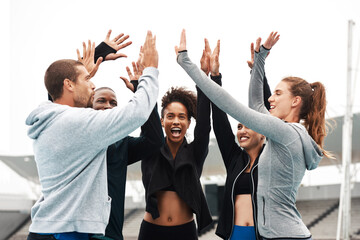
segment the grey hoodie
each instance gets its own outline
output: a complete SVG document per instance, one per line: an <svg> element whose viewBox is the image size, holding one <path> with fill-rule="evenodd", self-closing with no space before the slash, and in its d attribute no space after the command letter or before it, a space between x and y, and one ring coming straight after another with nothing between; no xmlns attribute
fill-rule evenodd
<svg viewBox="0 0 360 240"><path fill-rule="evenodd" d="M264 62L267 52L263 47L261 53L262 59L256 57L252 73L252 78L250 84L250 88L258 90L252 93L250 104L259 112L249 108L239 102L223 89L205 75L189 58L187 52L181 52L178 56L178 62L210 100L229 115L249 128L267 137L268 141L259 159L258 172L258 180L257 201L258 207L257 222L260 235L267 238L305 238L310 236L310 233L302 221L299 213L296 208L295 202L298 188L304 175L306 169L312 169L316 168L322 157L322 153L313 140L308 134L304 126L297 123L287 123L266 113L263 101L263 74Z"/></svg>
<svg viewBox="0 0 360 240"><path fill-rule="evenodd" d="M158 94L158 70L154 68L146 68L139 82L138 88L132 99L124 106L102 111L98 111L88 108L76 108L49 102L42 104L29 114L25 124L29 125L28 136L34 140L33 145L35 159L39 175L43 196L36 202L31 211L32 224L29 232L42 233L76 232L104 234L109 217L111 200L108 196L107 189L106 156L106 150L109 145L123 138L139 127L146 121L155 105Z"/></svg>

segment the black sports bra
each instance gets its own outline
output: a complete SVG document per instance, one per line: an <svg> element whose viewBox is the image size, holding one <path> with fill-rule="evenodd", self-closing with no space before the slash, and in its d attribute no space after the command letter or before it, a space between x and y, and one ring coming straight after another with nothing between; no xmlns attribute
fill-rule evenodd
<svg viewBox="0 0 360 240"><path fill-rule="evenodd" d="M251 190L250 185L251 184L250 173L244 172L238 177L238 178L235 184L234 191L234 195L249 194L251 194Z"/></svg>

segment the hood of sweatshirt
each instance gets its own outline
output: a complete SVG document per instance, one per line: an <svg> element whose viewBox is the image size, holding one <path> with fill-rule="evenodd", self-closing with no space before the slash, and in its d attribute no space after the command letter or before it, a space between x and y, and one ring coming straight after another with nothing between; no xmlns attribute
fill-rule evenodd
<svg viewBox="0 0 360 240"><path fill-rule="evenodd" d="M48 101L41 104L34 110L30 113L26 120L26 125L31 126L28 130L28 136L32 139L37 139L41 133L57 116L66 110L70 106L62 105L58 104Z"/></svg>
<svg viewBox="0 0 360 240"><path fill-rule="evenodd" d="M303 149L305 160L305 162L307 170L312 170L316 168L320 162L323 157L323 154L321 150L317 144L308 133L304 126L302 124L298 123L292 123L291 126L296 130L299 135L302 142Z"/></svg>

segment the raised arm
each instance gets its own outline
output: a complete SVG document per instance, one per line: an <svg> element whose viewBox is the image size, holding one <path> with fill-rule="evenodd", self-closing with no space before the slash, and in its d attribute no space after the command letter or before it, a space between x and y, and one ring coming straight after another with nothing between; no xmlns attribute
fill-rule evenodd
<svg viewBox="0 0 360 240"><path fill-rule="evenodd" d="M136 162L150 155L155 152L165 143L164 136L162 128L161 123L156 104L151 113L148 120L141 127L141 132L140 137L131 137L129 140L129 148L128 165ZM120 77L124 82L127 88L134 92L136 92L138 84L138 80L142 74L142 70L138 62L132 62L133 70L133 74L128 66L126 68L130 81L124 77Z"/></svg>
<svg viewBox="0 0 360 240"><path fill-rule="evenodd" d="M270 108L270 104L268 100L269 99L271 95L271 91L264 71L263 84L263 88L264 104L267 110L271 109ZM247 61L247 63L252 73L252 69L254 64L254 58L255 54L254 43L251 43L250 48L251 56L251 60ZM249 107L251 108L254 106L250 106L250 104L249 103ZM267 56L268 56L270 52L269 52ZM248 102L250 103L250 101Z"/></svg>
<svg viewBox="0 0 360 240"><path fill-rule="evenodd" d="M111 60L115 60L122 57L127 57L125 54L121 53L116 53L120 50L132 44L131 40L130 42L125 42L129 37L129 35L125 35L122 33L118 35L114 38L110 40L110 35L111 37L112 30L109 30L106 36L104 41L99 44L95 49L95 62L96 62L98 58L102 57L104 61Z"/></svg>
<svg viewBox="0 0 360 240"><path fill-rule="evenodd" d="M174 48L178 51L177 61L178 62L198 86L207 96L212 102L235 119L253 130L266 136L280 143L287 144L294 139L297 134L294 129L278 118L268 115L262 114L250 109L239 102L223 89L211 80L207 78L206 74L202 71L194 64L193 64L188 56L187 52L179 52L182 50L186 50L186 45L185 31L183 31L181 39L185 39L181 41L179 47ZM293 132L295 135L288 133Z"/></svg>
<svg viewBox="0 0 360 240"><path fill-rule="evenodd" d="M126 136L145 123L154 107L158 96L158 72L157 68L158 64L158 55L155 44L155 38L149 30L144 46L144 54L141 60L145 68L143 74L140 78L137 90L132 99L123 107L117 107L103 111L97 111L92 109L74 108L70 108L68 112L70 115L77 114L78 118L74 118L70 116L68 125L60 126L64 128L68 126L74 131L80 131L79 136L84 136L84 139L77 139L73 141L84 141L84 144L90 145L96 152L119 140Z"/></svg>
<svg viewBox="0 0 360 240"><path fill-rule="evenodd" d="M202 169L205 160L208 153L209 135L211 130L210 119L210 101L207 97L201 90L200 88L196 87L197 91L197 113L196 124L194 132L195 138L194 143L196 150L195 152L198 166L199 169ZM220 49L219 46L215 49L212 55L207 39L205 39L205 49L201 58L200 61L202 68L202 70L208 74L211 70L211 66L210 62L212 58L210 57L217 55L217 61L219 54Z"/></svg>
<svg viewBox="0 0 360 240"><path fill-rule="evenodd" d="M217 141L222 157L224 163L227 170L234 153L238 151L242 151L240 147L236 144L235 137L232 131L227 115L214 104L211 101L212 111L213 127ZM202 57L200 62L201 66L201 69L207 76L210 71L211 73L211 79L221 86L222 85L221 80L222 76L219 71L220 64L219 60L220 46L220 41L217 42L217 45L212 54L211 49L208 41L205 37L205 46Z"/></svg>
<svg viewBox="0 0 360 240"><path fill-rule="evenodd" d="M264 46L260 47L261 43L261 38L258 38L256 42L254 63L253 66L250 83L249 88L249 107L257 111L264 113L269 114L268 108L264 102L265 91L269 92L269 89L266 88L267 84L264 82L265 76L265 71L264 67L265 63L265 59L269 53L270 49L274 46L279 39L280 34L279 36L276 31L275 33L272 32L269 36L267 40L265 41Z"/></svg>

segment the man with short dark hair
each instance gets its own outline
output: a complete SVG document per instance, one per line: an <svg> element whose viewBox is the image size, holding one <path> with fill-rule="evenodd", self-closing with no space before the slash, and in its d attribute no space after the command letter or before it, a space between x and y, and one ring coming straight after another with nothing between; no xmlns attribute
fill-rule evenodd
<svg viewBox="0 0 360 240"><path fill-rule="evenodd" d="M164 136L159 115L156 104L148 120L141 127L141 133L139 137L128 136L109 146L107 150L107 168L108 194L112 199L110 217L105 233L105 237L97 236L93 236L92 239L113 240L111 239L124 240L122 232L124 220L124 210L125 188L127 170L127 166L147 157L159 150L164 143ZM102 110L112 109L118 105L115 92L110 87L102 87L95 90L93 105L93 109ZM121 77L131 91L136 92L138 85L138 80L142 74L142 69L139 64L133 62L133 67L134 75L127 66L128 75L131 81L123 77Z"/></svg>
<svg viewBox="0 0 360 240"><path fill-rule="evenodd" d="M38 239L78 240L89 239L89 234L104 234L109 217L111 200L108 196L106 177L106 151L108 146L115 142L120 140L139 127L146 121L155 105L158 93L158 55L155 44L155 38L149 30L144 44L141 62L145 69L143 74L139 80L139 86L133 98L122 108L115 108L105 111L98 111L88 108L93 99L95 86L91 81L91 77L95 74L102 58L94 63L94 53L95 47L89 42L88 48L84 50L83 62L88 64L84 65L76 61L70 60L59 60L50 65L45 76L45 84L50 95L54 98L54 103L46 102L31 112L25 123L29 125L28 136L33 139L34 154L38 170L43 196L36 202L31 211L32 223L30 227L29 240Z"/></svg>

